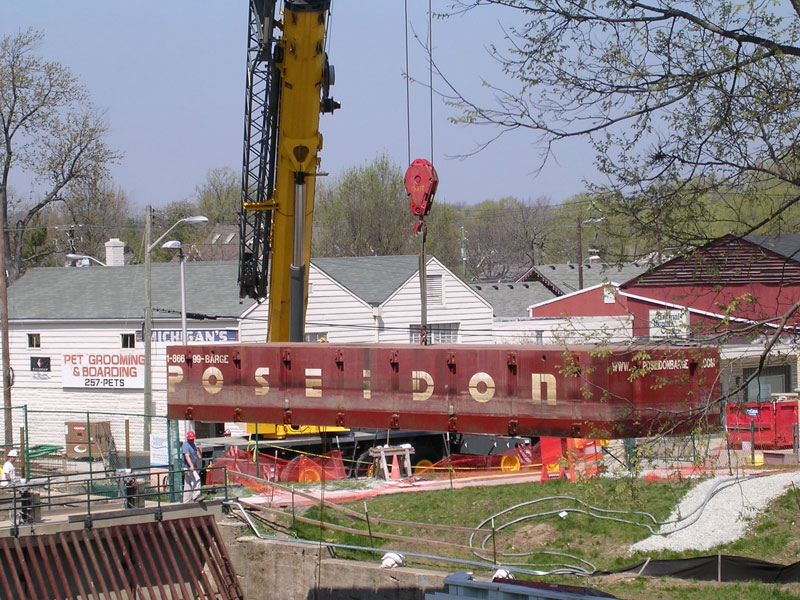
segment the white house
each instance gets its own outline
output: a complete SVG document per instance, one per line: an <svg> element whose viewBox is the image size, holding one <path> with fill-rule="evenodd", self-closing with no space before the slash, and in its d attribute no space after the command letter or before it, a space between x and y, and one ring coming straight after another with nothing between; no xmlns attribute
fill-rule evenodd
<svg viewBox="0 0 800 600"><path fill-rule="evenodd" d="M125 413L129 421L132 450L142 449L144 438L143 422L144 354L142 339L144 308L144 266L138 265L104 267L31 269L9 288L11 366L15 375L12 390L14 436L19 439L19 428L26 425L22 407L28 411L27 428L30 443L64 444L64 422L87 420L110 420L118 447L125 441ZM323 338L334 343L409 343L419 339L420 306L417 256L313 259L309 273L309 300L306 321L307 341ZM263 342L266 336L268 304L238 298L238 262L185 262L186 304L189 343ZM491 306L437 260L431 257L427 262L428 320L432 343L491 343L492 313ZM152 264L153 335L152 340L152 379L154 415L166 415L166 347L181 343L179 265L175 263ZM151 426L155 436L166 434L166 419L155 417Z"/></svg>

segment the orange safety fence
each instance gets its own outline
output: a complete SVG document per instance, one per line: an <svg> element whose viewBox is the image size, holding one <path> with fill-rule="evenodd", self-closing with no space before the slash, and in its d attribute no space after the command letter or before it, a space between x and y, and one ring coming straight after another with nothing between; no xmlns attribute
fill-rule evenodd
<svg viewBox="0 0 800 600"><path fill-rule="evenodd" d="M229 480L237 481L251 488L252 480L245 478L235 479L236 473L269 481L298 482L314 482L324 480L338 480L346 478L341 451L334 450L322 456L312 457L301 455L289 460L279 458L262 453L258 454L258 465L254 459L254 453L230 446L224 455L214 460L211 466L216 467L207 471L206 484L223 484L224 472L223 467L227 468Z"/></svg>
<svg viewBox="0 0 800 600"><path fill-rule="evenodd" d="M537 445L522 444L501 454L489 455L475 455L453 454L431 465L414 467L413 479L431 479L479 477L541 471L541 481L564 478L574 482L578 479L596 476L601 471L602 449L599 440L556 438L542 437ZM259 485L252 477L269 482L311 482L341 480L348 477L344 462L353 463L350 470L363 477L372 473L372 463L346 461L338 449L323 455L300 454L290 460L259 453L258 466L254 460L255 452L230 447L225 454L214 461L212 467L227 467L228 482L238 482L258 492L269 490L269 486ZM206 483L211 484L223 484L224 472L222 468L208 469Z"/></svg>
<svg viewBox="0 0 800 600"><path fill-rule="evenodd" d="M602 469L603 452L602 448L603 444L601 440L574 438L564 438L542 437L540 441L541 457L541 482L553 479L567 479L572 482L579 480L598 476Z"/></svg>

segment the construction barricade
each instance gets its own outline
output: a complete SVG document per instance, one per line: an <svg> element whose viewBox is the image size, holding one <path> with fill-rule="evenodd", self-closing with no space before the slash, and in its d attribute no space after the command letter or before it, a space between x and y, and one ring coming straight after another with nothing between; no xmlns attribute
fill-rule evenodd
<svg viewBox="0 0 800 600"><path fill-rule="evenodd" d="M573 438L560 438L544 437L540 439L541 465L541 482L553 479L567 479L572 482L582 479L596 477L602 470L603 450L602 452L603 441L591 439Z"/></svg>

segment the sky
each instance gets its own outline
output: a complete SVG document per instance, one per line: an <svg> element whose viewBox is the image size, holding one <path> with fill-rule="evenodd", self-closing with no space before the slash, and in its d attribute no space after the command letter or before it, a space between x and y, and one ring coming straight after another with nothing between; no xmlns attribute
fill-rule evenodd
<svg viewBox="0 0 800 600"><path fill-rule="evenodd" d="M248 0L154 0L125 3L94 0L3 0L0 10L0 37L33 28L46 34L36 53L46 59L59 61L76 74L108 121L108 144L125 155L112 169L113 181L126 192L134 207L157 206L192 198L196 187L202 184L209 169L228 166L241 171ZM343 108L320 118L324 140L321 169L335 177L348 168L369 163L382 152L404 169L408 165L406 103L404 3L400 0L333 0L329 25L329 57L337 72L332 94ZM502 138L487 149L462 159L496 132L484 127L457 125L447 120L455 114L436 96L433 102L433 162L440 179L436 202L471 204L512 195L522 199L547 197L556 204L584 190L584 179L596 177L588 144L575 139L556 147L555 157L537 174L538 154L531 133L519 132ZM469 98L489 99L482 78L501 85L506 82L485 49L492 43L502 43L501 25L514 15L487 8L467 15L433 22L433 55L442 72ZM430 97L426 86L412 83L410 103L411 125L411 158L431 158ZM428 37L427 1L409 0L409 71L412 78L428 82L428 61L413 33ZM26 195L19 179L11 182L19 195ZM445 1L433 0L434 11L446 9Z"/></svg>

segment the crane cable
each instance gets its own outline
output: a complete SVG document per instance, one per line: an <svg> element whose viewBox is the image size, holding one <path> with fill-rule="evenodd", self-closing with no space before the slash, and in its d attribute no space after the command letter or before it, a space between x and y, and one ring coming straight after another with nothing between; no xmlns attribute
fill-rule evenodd
<svg viewBox="0 0 800 600"><path fill-rule="evenodd" d="M430 115L429 119L430 125L430 160L432 164L434 161L434 132L433 109L433 76L432 37L432 7L431 0L428 1L428 45L429 79L429 99Z"/></svg>
<svg viewBox="0 0 800 600"><path fill-rule="evenodd" d="M411 141L410 118L410 84L409 61L409 55L408 32L409 25L408 20L408 0L404 0L404 13L405 35L405 69L406 91L406 108L407 130L407 164L411 164Z"/></svg>
<svg viewBox="0 0 800 600"><path fill-rule="evenodd" d="M433 72L432 39L433 35L432 28L432 0L428 0L428 32L426 49L428 55L429 77L429 105L430 149L430 161L434 162L434 142L433 99ZM408 31L409 27L408 8L408 0L404 0L405 44L406 104L407 136L407 164L411 164L411 136L410 113L410 89L409 50Z"/></svg>

